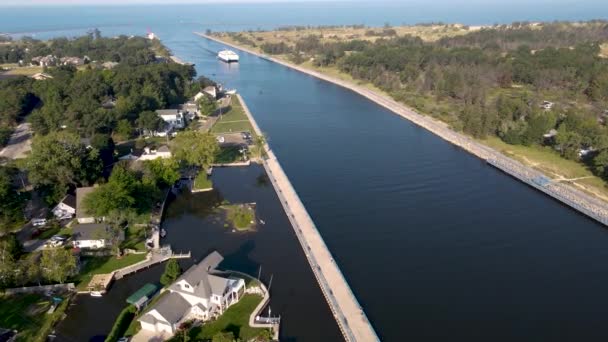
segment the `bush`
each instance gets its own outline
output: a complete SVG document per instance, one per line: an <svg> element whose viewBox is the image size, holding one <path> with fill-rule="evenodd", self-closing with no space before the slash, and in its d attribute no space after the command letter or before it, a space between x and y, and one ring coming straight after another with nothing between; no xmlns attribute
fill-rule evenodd
<svg viewBox="0 0 608 342"><path fill-rule="evenodd" d="M118 316L110 333L105 340L107 342L113 342L117 341L120 337L124 336L125 333L135 316L137 309L133 305L129 305L124 309L121 312Z"/></svg>
<svg viewBox="0 0 608 342"><path fill-rule="evenodd" d="M4 147L7 144L12 133L12 129L5 127L0 127L0 147Z"/></svg>
<svg viewBox="0 0 608 342"><path fill-rule="evenodd" d="M176 259L171 259L167 262L164 273L162 275L160 280L161 284L165 285L165 286L170 284L176 280L178 278L182 271L180 266Z"/></svg>

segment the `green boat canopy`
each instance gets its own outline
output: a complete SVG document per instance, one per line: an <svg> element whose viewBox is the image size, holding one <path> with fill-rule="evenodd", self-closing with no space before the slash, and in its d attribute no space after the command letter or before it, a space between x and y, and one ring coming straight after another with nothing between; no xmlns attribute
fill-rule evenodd
<svg viewBox="0 0 608 342"><path fill-rule="evenodd" d="M144 286L127 298L126 302L130 304L135 305L144 297L150 298L153 294L157 292L158 288L155 284L148 283L144 285Z"/></svg>

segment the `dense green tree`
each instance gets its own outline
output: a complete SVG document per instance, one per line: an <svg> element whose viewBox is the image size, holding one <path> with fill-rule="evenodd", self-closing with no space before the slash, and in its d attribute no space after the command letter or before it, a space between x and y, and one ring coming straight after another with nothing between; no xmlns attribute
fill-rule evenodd
<svg viewBox="0 0 608 342"><path fill-rule="evenodd" d="M24 195L20 194L13 180L15 176L16 170L5 166L0 166L0 231L4 232L12 230L17 225L24 221L23 210L25 203Z"/></svg>
<svg viewBox="0 0 608 342"><path fill-rule="evenodd" d="M156 112L152 111L143 111L139 116L136 122L139 128L150 134L154 132L159 131L163 128L165 124L163 120L159 116Z"/></svg>
<svg viewBox="0 0 608 342"><path fill-rule="evenodd" d="M182 271L182 270L177 260L178 259L170 259L166 264L164 273L161 276L160 280L161 284L165 285L166 286L174 282L180 275Z"/></svg>
<svg viewBox="0 0 608 342"><path fill-rule="evenodd" d="M49 186L52 190L52 196L53 200L59 200L69 186L92 184L101 175L102 164L97 150L93 148L87 149L76 135L64 132L55 132L45 136L37 136L33 139L31 152L26 161L26 166L30 182L36 186Z"/></svg>
<svg viewBox="0 0 608 342"><path fill-rule="evenodd" d="M77 269L76 262L76 258L70 249L56 248L52 248L50 249L46 249L42 251L42 256L40 260L40 265L45 278L51 281L63 283L67 280L67 278L75 273Z"/></svg>
<svg viewBox="0 0 608 342"><path fill-rule="evenodd" d="M179 165L177 161L173 158L169 158L167 159L158 159L146 161L144 162L143 181L152 184L152 185L161 187L172 186L180 178Z"/></svg>
<svg viewBox="0 0 608 342"><path fill-rule="evenodd" d="M215 136L209 133L205 133L198 131L186 131L177 135L175 139L172 141L171 148L175 158L188 164L194 166L206 168L210 166L214 162L216 153L219 151L219 146Z"/></svg>
<svg viewBox="0 0 608 342"><path fill-rule="evenodd" d="M206 116L212 115L218 108L217 102L209 96L206 95L201 97L198 101L199 108L201 115Z"/></svg>

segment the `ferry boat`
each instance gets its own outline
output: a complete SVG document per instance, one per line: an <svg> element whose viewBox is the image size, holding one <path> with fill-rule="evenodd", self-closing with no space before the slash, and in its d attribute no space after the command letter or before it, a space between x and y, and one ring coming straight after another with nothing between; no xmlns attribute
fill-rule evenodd
<svg viewBox="0 0 608 342"><path fill-rule="evenodd" d="M228 50L223 50L218 53L218 58L226 63L237 62L239 61L239 57L234 51Z"/></svg>

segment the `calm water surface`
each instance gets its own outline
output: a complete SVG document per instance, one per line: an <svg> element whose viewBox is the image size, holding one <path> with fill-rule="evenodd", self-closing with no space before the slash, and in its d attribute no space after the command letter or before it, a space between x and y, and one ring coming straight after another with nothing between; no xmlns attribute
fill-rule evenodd
<svg viewBox="0 0 608 342"><path fill-rule="evenodd" d="M291 24L393 23L438 20L478 24L527 19L576 19L608 16L605 2L540 1L533 4L518 2L500 6L483 6L487 2L474 1L456 6L417 3L413 8L405 4L383 7L344 5L328 12L326 7L295 5L221 7L155 8L129 12L105 8L72 16L70 21L59 11L8 12L10 19L0 21L0 31L36 33L40 37L80 33L90 27L101 27L106 34L126 33L143 34L148 26L182 59L195 63L199 73L213 77L227 86L238 88L270 140L272 146L382 340L443 341L447 339L474 341L606 341L608 332L604 319L608 310L608 230L501 173L473 157L352 92L243 53L240 64L231 66L218 62L214 56L222 46L192 35L192 31L251 28ZM191 202L175 202L165 226L173 232L168 238L174 246L203 254L215 247L228 256L227 264L250 272L262 264L266 277L273 273L273 310L287 316L284 334L289 340L306 341L334 340L340 338L316 287L285 217L278 206L264 214L280 223L251 237L230 235L201 218ZM250 196L234 188L221 188L222 196ZM43 19L25 21L35 14Z"/></svg>

